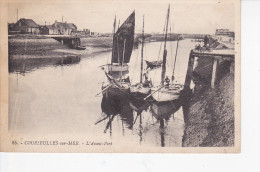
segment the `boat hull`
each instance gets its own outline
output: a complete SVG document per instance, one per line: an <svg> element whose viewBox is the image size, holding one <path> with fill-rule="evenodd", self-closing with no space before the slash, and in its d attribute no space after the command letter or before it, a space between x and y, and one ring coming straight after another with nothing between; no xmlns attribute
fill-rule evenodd
<svg viewBox="0 0 260 172"><path fill-rule="evenodd" d="M130 87L130 92L132 97L137 98L143 98L147 96L147 95L151 93L151 88L147 87L137 86L134 86Z"/></svg>
<svg viewBox="0 0 260 172"><path fill-rule="evenodd" d="M153 68L160 67L162 65L162 61L155 61L151 62L147 61L146 62L148 68Z"/></svg>
<svg viewBox="0 0 260 172"><path fill-rule="evenodd" d="M164 86L164 88L158 90L159 89L157 88L152 88L152 91L155 91L156 91L156 92L152 95L153 99L158 102L165 102L172 101L176 100L180 98L180 94L183 89L183 85L177 84L170 84L166 89ZM159 91L157 91L155 90L157 90Z"/></svg>
<svg viewBox="0 0 260 172"><path fill-rule="evenodd" d="M129 66L126 64L121 64L123 65L119 64L107 64L107 70L110 72L122 72L120 71L124 72L129 70Z"/></svg>
<svg viewBox="0 0 260 172"><path fill-rule="evenodd" d="M120 88L111 86L111 87L106 90L102 92L103 96L115 98L125 98L129 97L130 93L130 92L129 88Z"/></svg>
<svg viewBox="0 0 260 172"><path fill-rule="evenodd" d="M130 98L129 104L131 108L132 109L138 113L140 113L145 110L146 111L150 105L148 102L144 101L142 100L144 99L138 99L132 98L131 100Z"/></svg>
<svg viewBox="0 0 260 172"><path fill-rule="evenodd" d="M181 94L174 94L170 92L164 91L158 91L152 95L153 99L158 102L164 102L171 101L179 99L180 95Z"/></svg>
<svg viewBox="0 0 260 172"><path fill-rule="evenodd" d="M147 87L139 86L134 86L130 87L130 90L131 94L136 94L141 93L139 94L147 95L151 92L151 88Z"/></svg>
<svg viewBox="0 0 260 172"><path fill-rule="evenodd" d="M168 102L164 104L160 104L152 103L151 106L150 110L151 110L153 116L157 119L163 119L168 118L178 110L178 108L175 108L174 104L172 102Z"/></svg>

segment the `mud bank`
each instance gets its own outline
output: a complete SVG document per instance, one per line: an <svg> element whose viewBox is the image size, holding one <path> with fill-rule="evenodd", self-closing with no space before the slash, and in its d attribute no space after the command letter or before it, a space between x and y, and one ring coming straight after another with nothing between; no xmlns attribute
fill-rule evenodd
<svg viewBox="0 0 260 172"><path fill-rule="evenodd" d="M94 53L107 51L111 50L112 44L112 38L81 38L81 43L82 45L87 47L86 51L84 51L74 50L65 45L63 45L59 42L51 38L43 37L44 38L39 37L35 38L23 36L24 37L11 36L8 40L9 55L11 58L15 55L17 55L16 58L20 55L31 55L36 57L34 58L38 58L40 56L45 56L50 57L64 55L73 55L90 54Z"/></svg>
<svg viewBox="0 0 260 172"><path fill-rule="evenodd" d="M227 73L219 80L219 84L213 89L207 86L199 85L195 85L195 92L192 97L186 111L184 115L185 125L186 123L182 144L183 147L225 147L234 146L234 73Z"/></svg>
<svg viewBox="0 0 260 172"><path fill-rule="evenodd" d="M75 64L79 62L81 58L85 58L92 57L101 53L111 51L110 42L113 42L108 38L82 38L82 45L86 46L86 50L78 50L72 49L51 38L46 37L18 36L10 36L8 41L9 55L8 54L9 62L9 72L13 72L17 71L22 72L34 70L34 69L51 65L68 65Z"/></svg>

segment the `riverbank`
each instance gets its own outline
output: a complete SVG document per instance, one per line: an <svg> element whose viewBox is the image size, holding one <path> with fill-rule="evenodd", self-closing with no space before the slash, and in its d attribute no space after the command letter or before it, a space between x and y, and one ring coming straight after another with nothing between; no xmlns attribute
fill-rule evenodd
<svg viewBox="0 0 260 172"><path fill-rule="evenodd" d="M47 66L52 65L74 64L79 62L81 58L86 57L84 58L92 57L101 53L107 52L111 51L112 43L112 38L105 37L103 38L81 38L81 44L87 48L84 50L80 50L72 49L65 45L63 45L59 42L49 37L39 36L35 36L33 37L29 35L24 35L22 36L10 36L8 40L9 56L9 72L19 71L24 72L32 70L35 68L43 67Z"/></svg>
<svg viewBox="0 0 260 172"><path fill-rule="evenodd" d="M203 86L197 86L195 94L192 97L187 111L184 115L185 123L185 130L182 143L182 146L185 147L224 147L234 146L234 73L226 73L222 78L217 86L213 89L209 87Z"/></svg>
<svg viewBox="0 0 260 172"><path fill-rule="evenodd" d="M10 36L8 40L9 54L11 58L15 56L16 56L16 59L20 55L31 55L36 57L34 58L38 58L42 56L49 57L55 57L65 55L80 55L85 54L90 55L94 53L108 51L110 51L112 46L112 38L108 37L92 38L93 37L85 38L81 38L81 43L82 45L87 47L86 51L84 51L74 50L49 37L40 36L40 37L36 36L32 37L33 36Z"/></svg>
<svg viewBox="0 0 260 172"><path fill-rule="evenodd" d="M58 35L40 35L22 34L17 35L9 35L8 39L9 55L9 59L14 57L19 58L19 57L24 58L24 55L30 55L35 57L33 58L38 58L43 56L52 58L67 55L86 55L88 56L100 53L111 51L113 42L113 37L79 37L80 39L81 45L86 47L86 51L81 51L72 49L66 45L63 45L59 42L50 37ZM163 41L164 37L160 35L154 35L147 37L147 42L158 42ZM180 34L173 34L168 39L172 41L176 41ZM138 45L138 36L135 39L135 45Z"/></svg>

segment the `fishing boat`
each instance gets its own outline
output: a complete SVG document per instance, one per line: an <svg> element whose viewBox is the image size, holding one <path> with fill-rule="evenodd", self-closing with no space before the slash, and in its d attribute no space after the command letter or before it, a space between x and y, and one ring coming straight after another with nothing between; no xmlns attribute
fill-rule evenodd
<svg viewBox="0 0 260 172"><path fill-rule="evenodd" d="M163 102L172 101L180 98L180 94L183 89L183 85L177 84L170 84L169 87L165 88L167 87L161 88L160 86L158 87L152 88L152 91L157 91L153 94L153 96L152 94L153 99L157 101L158 102ZM160 89L159 91L158 91L155 90Z"/></svg>
<svg viewBox="0 0 260 172"><path fill-rule="evenodd" d="M113 72L128 71L129 68L127 63L129 63L131 56L133 48L134 42L135 19L135 11L132 12L132 13L118 29L115 33L116 22L116 18L115 17L114 24L113 37L113 41L112 54L111 63L106 65L107 69L109 72Z"/></svg>
<svg viewBox="0 0 260 172"><path fill-rule="evenodd" d="M129 96L130 94L130 84L128 79L123 79L118 78L118 79L105 72L106 75L108 79L109 83L108 85L102 86L102 90L103 96L115 97L120 98L125 97L125 98Z"/></svg>
<svg viewBox="0 0 260 172"><path fill-rule="evenodd" d="M156 61L149 61L145 60L147 65L147 68L153 69L154 68L161 67L161 66L163 62L162 60Z"/></svg>
<svg viewBox="0 0 260 172"><path fill-rule="evenodd" d="M141 61L140 78L140 82L137 84L130 87L130 91L132 95L132 96L137 97L144 97L148 95L151 91L151 85L148 80L146 73L145 76L145 80L143 83L143 53L145 37L144 36L144 16L143 19L143 23L142 40L141 57L140 63Z"/></svg>
<svg viewBox="0 0 260 172"><path fill-rule="evenodd" d="M173 100L179 99L181 92L183 89L184 88L183 85L175 83L174 80L174 73L177 56L177 53L179 40L178 38L176 51L174 64L172 76L172 80L170 83L170 79L167 77L165 77L166 69L166 64L167 52L166 48L167 38L168 26L170 10L170 6L169 4L166 20L166 28L164 40L164 46L163 59L162 68L161 79L161 83L159 86L151 88L152 92L152 93L145 98L146 99L150 96L152 96L155 101L160 102L174 101Z"/></svg>
<svg viewBox="0 0 260 172"><path fill-rule="evenodd" d="M118 29L113 38L112 60L111 61L110 68L108 66L108 71L104 71L108 79L109 83L106 87L102 87L102 90L103 94L110 94L110 96L126 96L130 95L130 82L129 77L127 78L123 78L123 73L125 72L125 68L123 68L127 65L127 71L128 69L128 65L125 63L129 63L133 48L134 33L135 23L135 13L134 11ZM119 77L115 78L112 74L112 73L116 73L114 72L119 73ZM118 64L113 64L116 62ZM115 27L115 22L114 25Z"/></svg>

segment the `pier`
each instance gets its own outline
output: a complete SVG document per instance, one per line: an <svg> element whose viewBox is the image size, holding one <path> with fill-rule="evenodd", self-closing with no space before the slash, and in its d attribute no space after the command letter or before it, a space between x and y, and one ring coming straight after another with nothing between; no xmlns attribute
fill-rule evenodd
<svg viewBox="0 0 260 172"><path fill-rule="evenodd" d="M54 37L50 37L58 41L63 45L65 45L69 46L69 47L74 49L79 46L81 46L81 42L79 37L71 36L52 36Z"/></svg>
<svg viewBox="0 0 260 172"><path fill-rule="evenodd" d="M211 82L210 81L211 88L215 88L218 71L219 66L220 62L227 61L231 62L230 63L229 73L230 72L234 72L234 62L235 60L234 49L221 49L219 50L203 51L191 50L190 53L189 58L188 67L185 80L184 87L185 90L190 89L190 85L192 78L192 74L194 70L198 67L199 61L200 58L204 58L209 59L212 61L212 65Z"/></svg>

